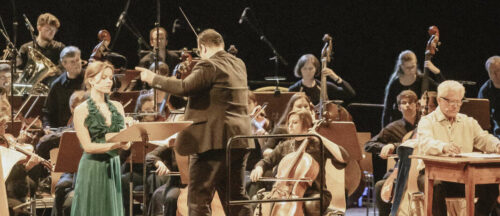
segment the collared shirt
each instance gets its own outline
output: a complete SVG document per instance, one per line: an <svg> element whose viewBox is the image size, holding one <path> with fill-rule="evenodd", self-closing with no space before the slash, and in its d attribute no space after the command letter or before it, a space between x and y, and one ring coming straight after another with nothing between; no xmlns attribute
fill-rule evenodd
<svg viewBox="0 0 500 216"><path fill-rule="evenodd" d="M458 113L453 123L450 122L442 112L439 107L427 116L422 117L418 125L418 150L419 154L430 155L443 155L443 147L448 143L452 143L459 147L461 152L466 153L472 152L474 147L475 148L481 151L491 153L496 151L496 147L500 142L497 138L481 128L481 127L475 119L464 114Z"/></svg>

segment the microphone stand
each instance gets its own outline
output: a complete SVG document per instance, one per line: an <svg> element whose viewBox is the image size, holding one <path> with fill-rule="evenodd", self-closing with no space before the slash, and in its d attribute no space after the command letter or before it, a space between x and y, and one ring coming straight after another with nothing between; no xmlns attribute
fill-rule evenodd
<svg viewBox="0 0 500 216"><path fill-rule="evenodd" d="M245 16L244 18L243 16L243 20L247 22L252 29L259 35L259 39L265 43L270 49L273 53L275 55L269 59L273 61L274 61L275 67L275 76L274 78L276 82L275 95L275 96L279 96L280 94L279 85L279 81L280 79L278 77L280 61L286 66L288 63L278 52L276 48L274 46L267 38L264 34L262 30L261 30L255 25Z"/></svg>
<svg viewBox="0 0 500 216"><path fill-rule="evenodd" d="M121 31L122 26L123 22L122 17L123 14L123 19L125 19L128 9L130 5L131 0L127 0L127 1L125 5L124 11L120 14L119 18L118 22L119 21L116 32L115 33L115 37L114 37L110 47L110 50L113 50L113 48L118 37Z"/></svg>
<svg viewBox="0 0 500 216"><path fill-rule="evenodd" d="M158 0L156 0L157 6L157 17L155 25L156 31L156 46L154 50L154 65L155 65L154 69L154 73L157 74L159 73L159 38L160 18L160 1ZM154 108L155 112L158 112L157 92L153 87L153 96L154 96L153 100L154 104Z"/></svg>

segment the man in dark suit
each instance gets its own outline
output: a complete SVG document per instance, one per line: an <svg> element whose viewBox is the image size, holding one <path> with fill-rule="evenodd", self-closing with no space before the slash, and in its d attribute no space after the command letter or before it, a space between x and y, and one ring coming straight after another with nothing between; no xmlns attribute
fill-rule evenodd
<svg viewBox="0 0 500 216"><path fill-rule="evenodd" d="M213 29L207 29L198 35L198 48L200 52L201 61L194 67L192 72L185 80L159 76L144 68L135 68L141 71L141 79L154 87L175 95L188 96L188 103L186 107L185 120L193 121L192 125L179 134L176 141L176 149L182 155L190 155L190 180L188 188L188 204L190 215L210 215L210 204L216 189L223 204L225 201L226 187L228 183L225 163L226 145L229 138L238 135L251 135L250 118L247 112L247 77L245 64L242 60L224 51L224 42L222 36ZM231 188L229 192L232 200L248 200L243 184L243 178L249 153L248 149L255 147L252 140L241 140L232 144L231 157ZM223 206L226 214L230 211L231 215L251 215L252 211L249 205L238 205L234 206Z"/></svg>

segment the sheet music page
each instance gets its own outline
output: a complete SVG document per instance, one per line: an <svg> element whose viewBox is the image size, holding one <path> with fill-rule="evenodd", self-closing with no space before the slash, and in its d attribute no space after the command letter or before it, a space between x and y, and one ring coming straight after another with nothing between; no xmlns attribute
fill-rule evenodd
<svg viewBox="0 0 500 216"><path fill-rule="evenodd" d="M7 179L14 165L18 163L20 160L24 160L26 157L25 155L21 153L11 149L6 148L2 146L0 146L0 150L1 160L3 171L3 175L4 179Z"/></svg>
<svg viewBox="0 0 500 216"><path fill-rule="evenodd" d="M470 153L462 153L454 155L456 157L460 157L477 158L500 158L500 154L492 153L486 153L476 152L472 152Z"/></svg>

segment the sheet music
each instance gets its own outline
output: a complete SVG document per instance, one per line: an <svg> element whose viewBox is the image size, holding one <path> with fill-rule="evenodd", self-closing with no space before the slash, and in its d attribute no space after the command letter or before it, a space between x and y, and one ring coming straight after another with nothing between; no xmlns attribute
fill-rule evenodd
<svg viewBox="0 0 500 216"><path fill-rule="evenodd" d="M476 152L472 152L470 153L460 153L453 156L457 157L461 157L474 158L500 158L500 154L492 153L486 153Z"/></svg>
<svg viewBox="0 0 500 216"><path fill-rule="evenodd" d="M26 157L25 155L21 153L11 149L6 148L2 146L0 146L0 150L1 160L3 171L3 175L4 179L7 179L14 165L18 163L20 160L24 160Z"/></svg>

